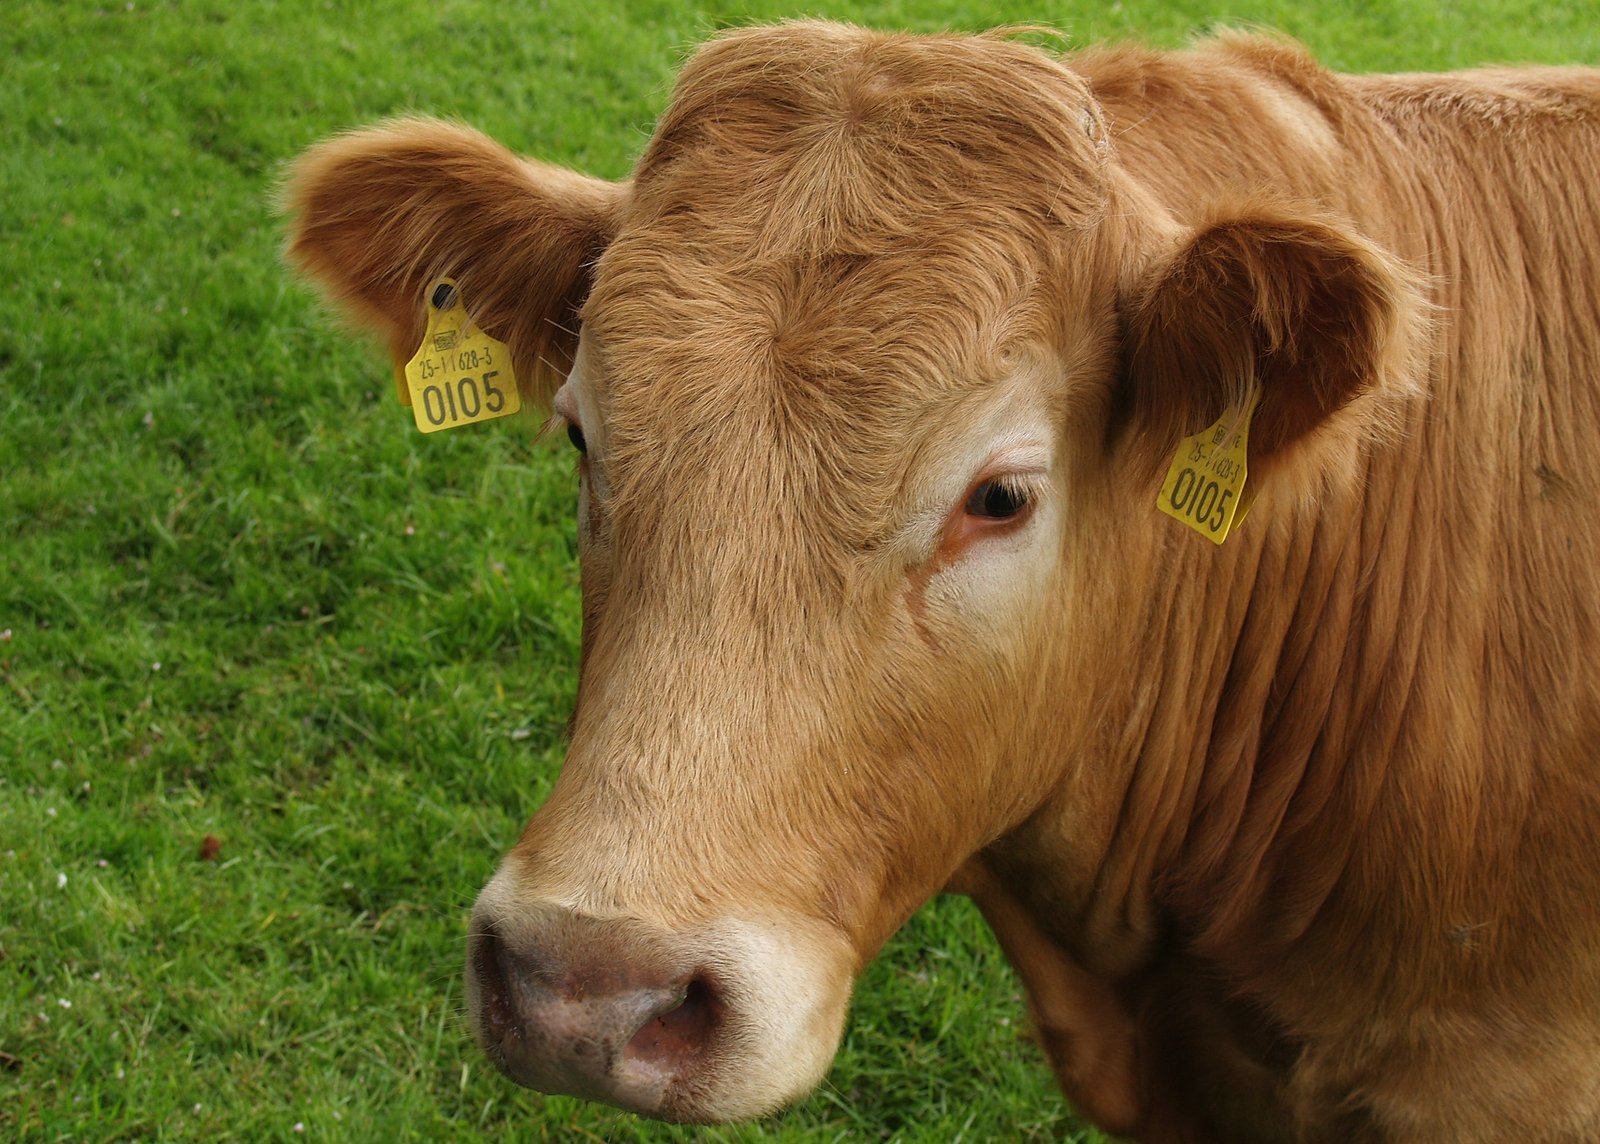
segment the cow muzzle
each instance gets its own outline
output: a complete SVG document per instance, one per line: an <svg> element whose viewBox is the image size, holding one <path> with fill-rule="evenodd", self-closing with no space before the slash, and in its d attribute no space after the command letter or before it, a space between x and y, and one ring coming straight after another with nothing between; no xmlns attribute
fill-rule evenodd
<svg viewBox="0 0 1600 1144"><path fill-rule="evenodd" d="M485 1053L514 1081L539 1090L596 1100L659 1119L710 1122L759 1116L805 1093L819 1081L835 1053L855 967L845 944L812 927L727 919L680 930L630 916L600 916L547 900L527 900L503 871L486 887L475 910L468 953L466 992L472 1028Z"/></svg>
<svg viewBox="0 0 1600 1144"><path fill-rule="evenodd" d="M469 981L476 990L472 1005L479 1037L491 1057L514 1080L537 1089L580 1096L648 1114L660 1112L668 1087L691 1088L705 1061L713 1055L722 1021L722 991L710 974L684 953L642 928L572 914L547 920L530 942L525 931L512 938L501 924L485 923L475 927L469 951Z"/></svg>

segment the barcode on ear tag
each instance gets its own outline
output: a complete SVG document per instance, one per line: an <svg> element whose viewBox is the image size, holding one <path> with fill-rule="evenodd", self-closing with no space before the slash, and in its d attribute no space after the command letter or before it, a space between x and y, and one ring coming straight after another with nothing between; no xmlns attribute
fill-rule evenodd
<svg viewBox="0 0 1600 1144"><path fill-rule="evenodd" d="M421 344L405 368L404 375L415 421L420 432L429 433L513 414L522 408L508 347L471 323L460 289L452 279L442 278L432 284L427 295L428 325Z"/></svg>

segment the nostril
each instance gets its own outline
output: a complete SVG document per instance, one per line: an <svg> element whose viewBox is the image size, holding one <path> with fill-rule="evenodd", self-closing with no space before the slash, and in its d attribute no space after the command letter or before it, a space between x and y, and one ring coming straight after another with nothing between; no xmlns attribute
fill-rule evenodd
<svg viewBox="0 0 1600 1144"><path fill-rule="evenodd" d="M724 1004L720 991L712 980L703 974L697 974L688 981L677 1001L646 1021L631 1038L624 1051L624 1059L676 1070L695 1060L711 1042L723 1018Z"/></svg>
<svg viewBox="0 0 1600 1144"><path fill-rule="evenodd" d="M511 994L511 986L506 970L504 945L493 926L489 925L471 938L470 964L478 989L480 1022L489 1042L499 1045L508 1039L521 1039L524 1032L516 1016Z"/></svg>

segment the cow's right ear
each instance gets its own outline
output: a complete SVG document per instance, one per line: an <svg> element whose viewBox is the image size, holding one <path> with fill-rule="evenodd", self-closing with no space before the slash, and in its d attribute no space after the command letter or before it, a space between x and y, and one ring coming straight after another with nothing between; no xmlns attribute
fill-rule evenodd
<svg viewBox="0 0 1600 1144"><path fill-rule="evenodd" d="M477 325L509 346L523 391L532 401L545 406L570 368L577 338L577 311L587 293L593 264L614 235L627 187L519 157L477 131L434 120L407 117L330 139L309 150L291 169L281 201L292 217L287 259L314 280L356 322L384 334L398 370L412 357L426 330L425 292L442 275L455 279Z"/></svg>

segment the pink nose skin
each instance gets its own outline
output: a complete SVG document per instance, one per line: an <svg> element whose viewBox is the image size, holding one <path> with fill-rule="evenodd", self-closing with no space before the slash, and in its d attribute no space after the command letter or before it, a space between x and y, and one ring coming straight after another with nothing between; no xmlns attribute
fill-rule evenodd
<svg viewBox="0 0 1600 1144"><path fill-rule="evenodd" d="M570 914L517 919L514 927L477 919L469 948L468 998L478 1039L489 1056L512 1080L540 1091L573 1095L668 1120L697 1086L696 1081L713 1055L723 1020L723 1001L713 979L670 949L671 943L627 925Z"/></svg>

